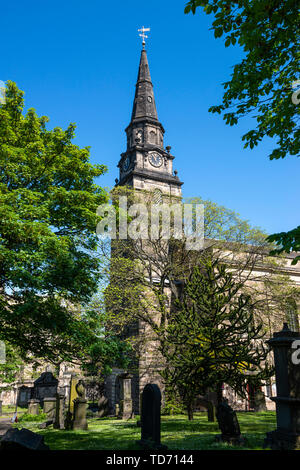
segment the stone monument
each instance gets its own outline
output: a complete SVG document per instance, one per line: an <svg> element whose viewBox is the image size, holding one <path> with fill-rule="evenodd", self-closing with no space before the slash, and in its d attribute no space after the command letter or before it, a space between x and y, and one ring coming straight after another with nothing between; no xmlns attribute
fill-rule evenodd
<svg viewBox="0 0 300 470"><path fill-rule="evenodd" d="M133 376L131 374L125 373L118 376L121 380L121 387L122 399L120 400L119 409L119 413L121 418L124 419L128 419L132 417L133 413L132 399L131 388L131 380Z"/></svg>
<svg viewBox="0 0 300 470"><path fill-rule="evenodd" d="M221 431L221 435L215 437L216 441L220 442L224 442L235 445L244 445L246 441L241 435L240 428L237 418L236 412L230 407L226 399L222 399L224 400L217 406L217 410L216 415L219 427Z"/></svg>
<svg viewBox="0 0 300 470"><path fill-rule="evenodd" d="M4 434L0 442L0 450L13 450L17 451L28 450L50 450L48 446L44 442L44 437L27 429L23 428L20 430L11 428Z"/></svg>
<svg viewBox="0 0 300 470"><path fill-rule="evenodd" d="M33 394L33 398L39 400L42 407L43 401L45 397L50 398L55 398L56 392L57 392L58 380L53 376L52 372L43 372L39 378L34 382Z"/></svg>
<svg viewBox="0 0 300 470"><path fill-rule="evenodd" d="M39 400L33 399L32 399L28 401L28 413L34 415L38 415L40 411L40 404Z"/></svg>
<svg viewBox="0 0 300 470"><path fill-rule="evenodd" d="M295 354L296 348L300 346L300 336L298 332L292 332L288 327L287 323L284 323L283 329L279 332L274 333L272 338L267 342L273 350L274 354L275 369L277 396L271 398L276 404L276 411L277 427L275 431L268 432L264 443L264 447L270 447L275 450L287 450L300 449L300 364Z"/></svg>
<svg viewBox="0 0 300 470"><path fill-rule="evenodd" d="M76 389L78 396L74 401L74 417L72 425L73 430L77 429L86 430L88 429L87 418L86 420L87 405L87 401L85 398L85 389L84 385L83 380L79 380L77 384L76 385Z"/></svg>
<svg viewBox="0 0 300 470"><path fill-rule="evenodd" d="M161 393L159 387L155 384L147 384L144 389L142 394L141 417L141 440L137 443L144 449L159 449L163 450L168 448L161 444L160 433L160 420L161 398Z"/></svg>
<svg viewBox="0 0 300 470"><path fill-rule="evenodd" d="M18 406L22 407L26 407L28 406L28 402L31 398L33 387L30 387L23 385L19 388L18 393Z"/></svg>
<svg viewBox="0 0 300 470"><path fill-rule="evenodd" d="M47 413L47 418L48 420L52 420L54 421L56 413L56 398L49 397L45 397L44 399L43 406L43 411L46 415Z"/></svg>
<svg viewBox="0 0 300 470"><path fill-rule="evenodd" d="M56 407L55 418L53 426L56 429L65 429L65 419L64 415L65 399L64 394L58 392L56 396Z"/></svg>
<svg viewBox="0 0 300 470"><path fill-rule="evenodd" d="M105 396L101 396L99 400L98 401L98 407L97 416L99 417L103 417L108 415L108 400Z"/></svg>

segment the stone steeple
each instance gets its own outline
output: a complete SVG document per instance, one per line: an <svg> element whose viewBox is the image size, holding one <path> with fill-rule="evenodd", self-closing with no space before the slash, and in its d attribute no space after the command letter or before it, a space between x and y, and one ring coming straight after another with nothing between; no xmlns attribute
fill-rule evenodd
<svg viewBox="0 0 300 470"><path fill-rule="evenodd" d="M144 49L141 51L141 55L137 80L136 89L131 120L131 122L136 122L142 119L149 118L158 121L153 90L153 86L151 80L149 67L146 50Z"/></svg>
<svg viewBox="0 0 300 470"><path fill-rule="evenodd" d="M150 191L159 189L163 193L176 196L181 196L181 183L175 171L173 174L173 163L174 157L170 153L171 146L164 148L164 129L158 118L155 102L146 49L143 47L141 54L132 113L130 122L125 130L127 137L127 148L125 152L121 154L121 158L118 165L120 172L119 178L116 184L125 185L130 185L136 188L150 190Z"/></svg>

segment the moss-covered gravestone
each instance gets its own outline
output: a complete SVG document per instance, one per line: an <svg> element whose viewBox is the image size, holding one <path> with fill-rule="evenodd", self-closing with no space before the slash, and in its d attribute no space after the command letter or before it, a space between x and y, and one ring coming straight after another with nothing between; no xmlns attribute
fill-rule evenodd
<svg viewBox="0 0 300 470"><path fill-rule="evenodd" d="M84 384L82 380L79 380L79 381L76 386L76 389L78 396L74 401L74 417L72 425L72 429L74 430L78 429L83 430L87 430L88 426L86 417L87 409L87 401L85 398L85 388Z"/></svg>
<svg viewBox="0 0 300 470"><path fill-rule="evenodd" d="M34 415L38 415L40 411L40 404L39 400L35 399L32 399L28 401L28 414Z"/></svg>
<svg viewBox="0 0 300 470"><path fill-rule="evenodd" d="M43 412L47 415L47 419L49 420L53 420L54 421L56 413L56 398L50 397L45 397L43 403Z"/></svg>

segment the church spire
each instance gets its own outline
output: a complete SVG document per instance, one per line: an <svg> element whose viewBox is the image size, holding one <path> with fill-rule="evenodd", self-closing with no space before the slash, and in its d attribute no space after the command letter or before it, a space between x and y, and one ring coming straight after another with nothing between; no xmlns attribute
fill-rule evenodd
<svg viewBox="0 0 300 470"><path fill-rule="evenodd" d="M131 119L131 123L149 118L154 120L158 123L158 120L154 96L149 67L146 50L142 48L138 74L137 80L135 96L133 105L133 109Z"/></svg>
<svg viewBox="0 0 300 470"><path fill-rule="evenodd" d="M115 181L117 185L131 185L135 188L151 190L157 189L169 195L180 197L182 183L179 179L176 172L173 173L173 161L175 157L170 154L170 146L164 147L164 129L158 118L155 103L154 96L147 55L145 48L145 33L151 29L142 27L139 31L143 40L134 100L131 121L125 130L127 137L127 146L126 151L121 154L121 158L118 164L120 171L120 179Z"/></svg>

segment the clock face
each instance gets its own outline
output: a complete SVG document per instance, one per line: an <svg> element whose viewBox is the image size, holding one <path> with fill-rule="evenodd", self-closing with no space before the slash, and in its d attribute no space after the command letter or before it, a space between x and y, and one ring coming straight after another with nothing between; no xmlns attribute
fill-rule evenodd
<svg viewBox="0 0 300 470"><path fill-rule="evenodd" d="M157 153L154 152L149 155L149 162L150 162L152 166L156 167L160 167L162 165L163 161L163 159L161 155Z"/></svg>
<svg viewBox="0 0 300 470"><path fill-rule="evenodd" d="M130 159L128 156L125 160L125 161L123 165L123 171L127 171L129 167L130 163Z"/></svg>

